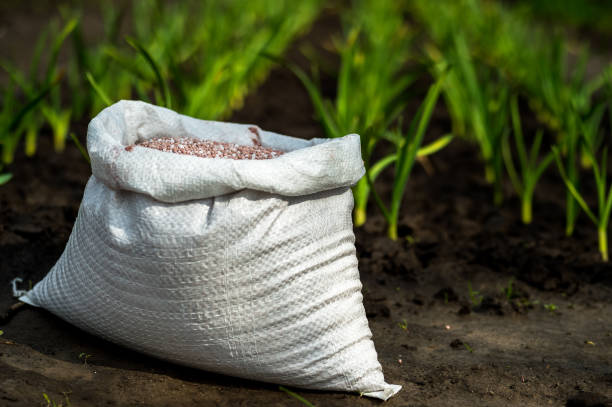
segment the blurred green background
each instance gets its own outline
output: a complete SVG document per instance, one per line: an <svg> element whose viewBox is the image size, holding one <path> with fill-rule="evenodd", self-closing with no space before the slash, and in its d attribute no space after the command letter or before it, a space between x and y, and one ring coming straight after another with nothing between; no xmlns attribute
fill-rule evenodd
<svg viewBox="0 0 612 407"><path fill-rule="evenodd" d="M476 0L351 0L327 2L320 0L135 1L67 2L9 1L0 3L0 184L9 182L17 151L22 148L27 157L36 154L39 137L51 137L58 154L72 141L82 148L86 123L103 108L121 99L142 99L201 119L222 120L244 106L245 97L259 87L274 68L291 72L304 86L327 138L360 133L367 174L355 188L355 225L365 224L367 204L375 203L389 224L389 237L397 239L397 219L406 185L415 162L426 165L427 157L456 142L473 143L496 204L502 205L506 196L503 185L509 183L520 200L523 223L533 222L532 207L539 178L546 172L556 172L566 191L566 233L571 236L578 215L582 212L597 226L602 258L607 260L607 229L612 208L612 190L607 183L607 150L612 119L610 104L612 92L611 3L591 0L524 0L508 1ZM389 197L377 194L377 177L387 170L393 179ZM593 179L586 190L584 178Z"/></svg>

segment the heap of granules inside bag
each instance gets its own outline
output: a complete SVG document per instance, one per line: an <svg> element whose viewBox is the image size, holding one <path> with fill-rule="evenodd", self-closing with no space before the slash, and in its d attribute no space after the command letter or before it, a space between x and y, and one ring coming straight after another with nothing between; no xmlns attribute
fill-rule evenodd
<svg viewBox="0 0 612 407"><path fill-rule="evenodd" d="M136 146L156 149L162 151L195 156L205 158L222 158L239 160L248 159L256 160L271 159L275 158L283 154L281 150L276 150L260 146L249 146L223 142L184 137L159 137L149 139L133 145L127 146L125 150L130 151Z"/></svg>

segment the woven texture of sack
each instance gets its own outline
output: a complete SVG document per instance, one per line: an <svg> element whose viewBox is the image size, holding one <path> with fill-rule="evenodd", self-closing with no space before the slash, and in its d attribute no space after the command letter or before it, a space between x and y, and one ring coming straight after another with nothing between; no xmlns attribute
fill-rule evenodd
<svg viewBox="0 0 612 407"><path fill-rule="evenodd" d="M247 126L196 120L141 102L119 102L104 111L89 124L88 143L94 174L88 182L78 216L65 251L48 275L20 300L45 308L78 327L111 341L169 361L229 375L304 388L351 391L386 400L401 388L385 383L363 307L351 219L353 197L349 187L363 174L357 135L335 140L304 141L260 130L262 145L282 149L287 153L262 165L256 162L232 163L226 159L203 159L141 148L126 151L124 147L138 140L164 135L197 137L246 144L254 142ZM264 169L263 174L244 173ZM356 159L358 163L334 160ZM302 162L319 155L312 163Z"/></svg>

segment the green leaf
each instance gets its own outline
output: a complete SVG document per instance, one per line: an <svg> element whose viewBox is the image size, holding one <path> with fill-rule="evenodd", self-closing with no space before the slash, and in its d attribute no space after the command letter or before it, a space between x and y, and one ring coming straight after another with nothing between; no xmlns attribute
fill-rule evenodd
<svg viewBox="0 0 612 407"><path fill-rule="evenodd" d="M170 109L172 108L171 98L169 88L167 83L160 70L158 65L149 52L141 43L134 39L126 36L126 42L141 54L146 60L153 71L156 77L163 96L163 102L164 106Z"/></svg>
<svg viewBox="0 0 612 407"><path fill-rule="evenodd" d="M135 77L143 81L148 82L156 79L150 76L150 72L145 72L141 69L140 65L136 64L132 59L128 58L121 53L119 51L117 48L110 46L104 46L101 51L108 57L125 70L129 72Z"/></svg>
<svg viewBox="0 0 612 407"><path fill-rule="evenodd" d="M32 83L36 83L37 81L39 71L40 61L43 52L45 51L45 47L49 33L49 26L47 26L38 37L34 46L29 70L28 74L29 78Z"/></svg>
<svg viewBox="0 0 612 407"><path fill-rule="evenodd" d="M28 94L32 91L31 84L28 84L27 81L22 73L10 64L6 62L0 60L0 68L7 72L11 81L16 84L22 89L24 93Z"/></svg>
<svg viewBox="0 0 612 407"><path fill-rule="evenodd" d="M359 35L359 28L353 28L349 34L346 43L341 52L341 64L338 76L336 106L337 117L339 118L339 122L345 122L349 105L351 102L348 97L350 88L354 85L350 83L351 75L351 70L355 44L356 39Z"/></svg>
<svg viewBox="0 0 612 407"><path fill-rule="evenodd" d="M389 237L393 239L397 239L397 222L404 192L406 185L408 179L418 151L420 147L440 92L445 77L443 75L435 84L431 86L419 110L413 121L407 134L407 140L398 153L398 164L393 185L390 214L391 220L389 226ZM418 118L418 123L415 130L415 124Z"/></svg>
<svg viewBox="0 0 612 407"><path fill-rule="evenodd" d="M518 98L515 94L511 99L510 108L511 106L511 115L513 127L513 132L517 151L522 172L525 173L529 170L528 165L527 151L525 145L519 111L518 106Z"/></svg>
<svg viewBox="0 0 612 407"><path fill-rule="evenodd" d="M55 79L36 95L29 100L22 108L13 118L9 124L6 129L1 129L7 133L11 133L16 130L19 126L25 115L33 109L41 102L43 98L47 96L53 87L57 85L61 79L61 75L58 75ZM0 137L2 134L0 131Z"/></svg>
<svg viewBox="0 0 612 407"><path fill-rule="evenodd" d="M288 62L278 57L266 53L262 53L263 56L273 60L290 70L301 82L306 89L311 99L314 108L321 120L328 137L333 138L344 136L340 133L333 119L331 113L324 103L323 98L319 90L307 74L300 68L296 65Z"/></svg>
<svg viewBox="0 0 612 407"><path fill-rule="evenodd" d="M10 173L2 173L4 174L0 174L0 185L7 184L5 183L9 182L12 177L12 174Z"/></svg>
<svg viewBox="0 0 612 407"><path fill-rule="evenodd" d="M543 131L540 129L537 130L533 144L532 144L529 156L528 161L530 167L534 167L536 164L540 149L543 138Z"/></svg>
<svg viewBox="0 0 612 407"><path fill-rule="evenodd" d="M305 405L309 407L315 407L314 405L307 400L301 396L297 394L282 386L279 386L279 389L300 402Z"/></svg>
<svg viewBox="0 0 612 407"><path fill-rule="evenodd" d="M560 174L569 192L591 220L597 225L599 224L598 220L590 209L585 201L579 192L566 174L565 170L563 166L559 151L556 147L553 147L553 150L559 171Z"/></svg>
<svg viewBox="0 0 612 407"><path fill-rule="evenodd" d="M543 173L549 166L553 161L554 159L554 154L549 152L542 160L538 165L533 176L534 181L536 181L540 178Z"/></svg>
<svg viewBox="0 0 612 407"><path fill-rule="evenodd" d="M608 191L607 198L605 206L603 210L603 215L601 221L600 227L607 228L609 222L610 216L610 214L612 210L612 185L611 185Z"/></svg>
<svg viewBox="0 0 612 407"><path fill-rule="evenodd" d="M418 149L417 153L417 157L422 157L430 155L435 153L441 150L447 146L453 140L454 136L450 134L439 138L435 141L429 144Z"/></svg>
<svg viewBox="0 0 612 407"><path fill-rule="evenodd" d="M524 188L513 161L512 156L512 152L509 141L509 135L505 134L502 140L502 156L509 176L512 184L516 191L519 196L523 196L524 192Z"/></svg>
<svg viewBox="0 0 612 407"><path fill-rule="evenodd" d="M373 182L383 170L389 165L397 160L397 154L390 154L377 161L374 165L371 166L370 171L370 175Z"/></svg>
<svg viewBox="0 0 612 407"><path fill-rule="evenodd" d="M55 37L51 50L50 58L47 66L47 71L45 77L45 82L48 83L52 81L52 78L55 73L55 71L60 50L62 45L65 40L77 26L79 22L77 18L72 18L64 27L58 36Z"/></svg>
<svg viewBox="0 0 612 407"><path fill-rule="evenodd" d="M374 186L371 174L366 165L366 171L365 178L368 186L368 190L372 195L376 204L380 209L382 214L385 218L390 225L392 222L392 217L391 213L387 208L382 199L375 189Z"/></svg>
<svg viewBox="0 0 612 407"><path fill-rule="evenodd" d="M91 160L87 151L77 137L72 131L70 135L71 138L79 150L81 154L87 162L91 165Z"/></svg>
<svg viewBox="0 0 612 407"><path fill-rule="evenodd" d="M95 80L90 72L86 72L86 77L88 81L96 93L104 103L109 107L112 103L110 99L106 94L104 91Z"/></svg>

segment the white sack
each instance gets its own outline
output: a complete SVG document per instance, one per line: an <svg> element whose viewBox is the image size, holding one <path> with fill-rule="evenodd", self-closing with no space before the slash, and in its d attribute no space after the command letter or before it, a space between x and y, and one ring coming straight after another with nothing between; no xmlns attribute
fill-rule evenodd
<svg viewBox="0 0 612 407"><path fill-rule="evenodd" d="M174 362L228 375L305 388L350 391L386 400L401 388L385 383L363 307L351 219L353 200L350 188L364 173L357 134L337 139L315 139L306 141L259 130L261 145L285 151L285 155L268 160L209 159L163 152L138 146L128 151L124 147L140 140L162 136L184 136L254 145L256 136L244 125L197 120L142 102L122 101L102 111L88 126L88 146L94 172L87 185L79 213L65 251L48 275L20 300L44 308L84 330L139 351Z"/></svg>

